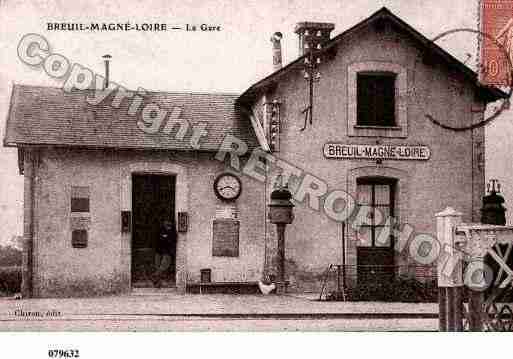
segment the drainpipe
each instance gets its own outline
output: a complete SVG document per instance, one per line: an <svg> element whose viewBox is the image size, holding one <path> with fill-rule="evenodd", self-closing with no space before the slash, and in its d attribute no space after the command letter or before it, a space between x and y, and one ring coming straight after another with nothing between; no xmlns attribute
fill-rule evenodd
<svg viewBox="0 0 513 359"><path fill-rule="evenodd" d="M24 154L24 232L22 258L22 276L21 293L23 298L28 298L32 297L33 291L33 257L34 225L34 163L35 153L29 149L25 149Z"/></svg>
<svg viewBox="0 0 513 359"><path fill-rule="evenodd" d="M342 260L343 280L343 285L344 291L345 291L347 283L346 276L346 239L345 234L346 222L342 222Z"/></svg>

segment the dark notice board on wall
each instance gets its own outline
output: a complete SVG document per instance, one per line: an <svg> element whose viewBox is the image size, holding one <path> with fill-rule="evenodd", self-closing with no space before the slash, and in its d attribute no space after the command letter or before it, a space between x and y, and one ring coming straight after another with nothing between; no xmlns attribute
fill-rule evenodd
<svg viewBox="0 0 513 359"><path fill-rule="evenodd" d="M215 219L213 222L213 241L212 256L239 257L239 231L240 223L238 220L228 219Z"/></svg>

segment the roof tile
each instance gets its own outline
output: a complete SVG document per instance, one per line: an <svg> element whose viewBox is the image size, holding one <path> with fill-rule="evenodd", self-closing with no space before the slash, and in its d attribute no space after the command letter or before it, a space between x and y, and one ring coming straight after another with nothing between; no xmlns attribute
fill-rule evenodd
<svg viewBox="0 0 513 359"><path fill-rule="evenodd" d="M183 150L193 150L190 141L194 126L205 122L208 134L200 140L200 151L217 151L225 136L231 134L248 144L249 149L257 147L257 142L249 119L243 116L235 103L237 95L229 94L161 92L149 92L145 95L140 110L147 104L154 103L168 112L158 132L153 135L142 130L136 124L141 121L141 110L133 115L128 113L132 99L124 99L118 108L112 107L115 91L98 105L90 105L85 98L93 96L93 90L67 92L58 88L20 85L14 85L4 141L5 146L30 145L48 145L94 147ZM189 122L187 133L183 139L176 138L177 126L167 135L163 130L173 107L182 107L181 117Z"/></svg>

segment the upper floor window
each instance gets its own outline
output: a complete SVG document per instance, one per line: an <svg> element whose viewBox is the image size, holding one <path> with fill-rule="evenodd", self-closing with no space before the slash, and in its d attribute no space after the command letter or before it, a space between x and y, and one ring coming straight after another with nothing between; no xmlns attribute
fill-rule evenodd
<svg viewBox="0 0 513 359"><path fill-rule="evenodd" d="M406 138L408 134L408 96L405 95L408 88L407 69L400 64L374 61L352 63L348 66L347 81L347 132L348 136L371 137Z"/></svg>
<svg viewBox="0 0 513 359"><path fill-rule="evenodd" d="M357 126L366 126L387 127L396 125L395 116L395 88L396 74L388 72L365 72L357 74Z"/></svg>

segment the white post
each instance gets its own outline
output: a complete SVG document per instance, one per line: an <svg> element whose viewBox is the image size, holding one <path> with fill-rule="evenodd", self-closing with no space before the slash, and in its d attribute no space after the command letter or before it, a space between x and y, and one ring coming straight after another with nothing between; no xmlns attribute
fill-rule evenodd
<svg viewBox="0 0 513 359"><path fill-rule="evenodd" d="M439 258L437 264L437 272L439 292L439 331L463 331L462 319L463 305L462 299L463 283L463 273L462 252L457 249L455 241L455 227L462 222L462 214L449 206L445 210L435 215L437 224L437 236L441 249Z"/></svg>

